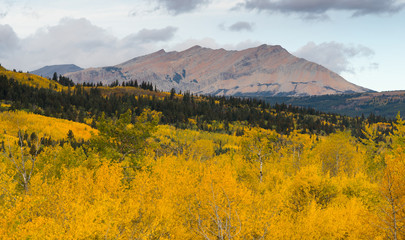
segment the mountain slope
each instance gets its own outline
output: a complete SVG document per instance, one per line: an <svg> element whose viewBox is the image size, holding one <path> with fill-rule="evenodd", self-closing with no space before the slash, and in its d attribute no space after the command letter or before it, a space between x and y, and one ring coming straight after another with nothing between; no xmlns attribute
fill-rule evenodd
<svg viewBox="0 0 405 240"><path fill-rule="evenodd" d="M150 82L162 90L168 91L172 88L178 90L189 91L200 94L221 95L231 95L244 96L248 95L259 96L301 96L361 92L366 92L370 90L350 83L335 73L317 64L293 56L280 46L261 45L261 46L240 51L227 51L223 49L215 50L196 46L181 52L166 52L162 50L148 55L142 56L112 67L94 68L67 74L65 75L78 83L87 82L102 82L106 85L116 80L123 81L134 80Z"/></svg>
<svg viewBox="0 0 405 240"><path fill-rule="evenodd" d="M30 73L34 74L48 78L52 78L54 73L56 72L58 75L62 75L67 73L80 71L84 69L72 64L64 64L62 65L56 65L46 66L36 70L35 70Z"/></svg>

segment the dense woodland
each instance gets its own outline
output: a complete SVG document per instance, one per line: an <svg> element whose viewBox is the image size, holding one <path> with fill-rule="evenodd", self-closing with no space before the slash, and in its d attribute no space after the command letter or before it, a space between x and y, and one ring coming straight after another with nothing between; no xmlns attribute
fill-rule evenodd
<svg viewBox="0 0 405 240"><path fill-rule="evenodd" d="M21 82L17 73L12 81L6 74L0 77L0 197L0 239L405 239L405 121L399 116L391 122L375 116L352 118L284 105L272 106L261 101L247 99L203 97L184 94L138 91L143 94L129 94L135 87L70 86L65 88L58 85L40 88Z"/></svg>

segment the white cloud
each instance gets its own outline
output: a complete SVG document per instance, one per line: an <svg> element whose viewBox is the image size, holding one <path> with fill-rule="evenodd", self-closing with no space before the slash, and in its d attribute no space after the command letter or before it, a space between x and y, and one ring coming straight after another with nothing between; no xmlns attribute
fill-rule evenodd
<svg viewBox="0 0 405 240"><path fill-rule="evenodd" d="M11 27L7 25L0 25L0 63L9 68L16 68L24 71L37 69L46 65L70 63L83 67L90 67L112 65L117 64L137 56L155 51L157 47L156 43L170 40L175 34L176 28L170 26L160 29L145 29L121 39L115 37L110 33L104 29L94 25L88 20L83 18L79 19L63 18L57 25L41 29L26 38L20 39L18 38Z"/></svg>
<svg viewBox="0 0 405 240"><path fill-rule="evenodd" d="M0 0L0 19L1 19L7 16L8 14L9 9L10 11L10 7L12 4L13 3L7 0Z"/></svg>
<svg viewBox="0 0 405 240"><path fill-rule="evenodd" d="M322 65L331 70L339 74L344 72L351 73L356 73L356 68L353 66L351 61L355 58L368 58L374 56L374 51L367 47L361 45L353 46L335 42L326 42L318 44L313 42L309 42L304 46L299 49L295 52L293 54L297 56ZM378 63L374 63L370 66L378 67Z"/></svg>

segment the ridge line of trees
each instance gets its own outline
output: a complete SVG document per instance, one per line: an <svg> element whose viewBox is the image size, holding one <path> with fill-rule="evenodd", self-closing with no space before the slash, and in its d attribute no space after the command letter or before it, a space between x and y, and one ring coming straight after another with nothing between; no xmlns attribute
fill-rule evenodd
<svg viewBox="0 0 405 240"><path fill-rule="evenodd" d="M134 114L139 115L143 110L148 108L162 113L161 123L173 125L180 128L195 128L208 131L232 132L231 125L238 121L242 125L247 123L266 129L273 129L280 133L287 134L294 130L299 130L313 134L327 134L346 129L351 130L354 136L360 137L365 124L380 122L390 125L392 121L383 117L379 117L372 114L367 118L363 116L354 118L330 113L325 113L309 108L298 107L284 104L277 104L273 106L264 100L247 98L202 96L197 97L186 91L182 97L175 94L167 94L160 97L155 94L145 95L117 94L103 95L100 89L96 87L85 87L79 84L65 91L59 92L49 89L29 87L5 76L0 76L0 100L12 101L11 109L26 109L38 114L82 122L89 118L97 119L103 113L108 117L116 117L130 109L135 109ZM380 130L385 134L389 133L391 128L383 126ZM150 89L152 85L144 83Z"/></svg>

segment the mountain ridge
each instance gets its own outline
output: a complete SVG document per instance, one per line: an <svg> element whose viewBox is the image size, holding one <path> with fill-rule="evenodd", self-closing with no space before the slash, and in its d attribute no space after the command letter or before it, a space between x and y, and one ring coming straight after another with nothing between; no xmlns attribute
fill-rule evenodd
<svg viewBox="0 0 405 240"><path fill-rule="evenodd" d="M175 51L167 52L163 49L147 55L137 57L117 65L99 68L92 68L65 74L69 78L78 83L86 82L90 83L102 82L107 85L117 80L120 82L133 80L149 82L155 85L161 90L168 91L172 88L176 90L187 91L198 94L238 96L250 95L283 96L303 96L363 92L367 92L372 90L352 84L337 74L318 64L294 56L279 45L273 46L264 44L257 47L238 51L234 50L216 49L205 48L197 45L180 52Z"/></svg>
<svg viewBox="0 0 405 240"><path fill-rule="evenodd" d="M79 71L83 70L84 69L74 64L61 64L59 65L51 65L42 67L42 68L31 71L31 73L36 75L48 78L52 78L54 73L56 72L59 75L63 75L67 73Z"/></svg>

